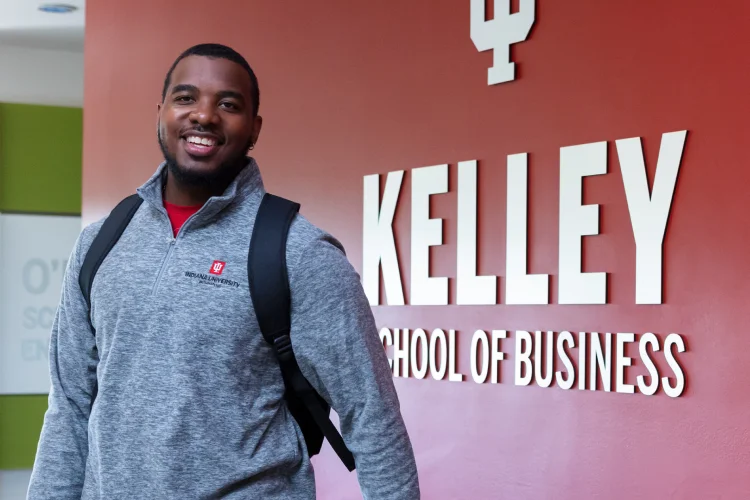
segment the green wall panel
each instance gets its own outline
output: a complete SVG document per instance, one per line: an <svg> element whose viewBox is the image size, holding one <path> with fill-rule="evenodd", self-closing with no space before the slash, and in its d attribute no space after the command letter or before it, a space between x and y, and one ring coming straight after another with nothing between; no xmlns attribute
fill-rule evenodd
<svg viewBox="0 0 750 500"><path fill-rule="evenodd" d="M0 211L81 214L82 157L82 109L33 105L0 103Z"/></svg>
<svg viewBox="0 0 750 500"><path fill-rule="evenodd" d="M33 466L39 435L42 426L44 414L47 408L47 395L19 396L13 395L0 396L0 469L28 469Z"/></svg>

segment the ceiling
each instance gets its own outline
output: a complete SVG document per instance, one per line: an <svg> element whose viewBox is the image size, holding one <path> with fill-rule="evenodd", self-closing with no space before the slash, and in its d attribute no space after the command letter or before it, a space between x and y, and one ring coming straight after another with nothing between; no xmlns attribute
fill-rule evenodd
<svg viewBox="0 0 750 500"><path fill-rule="evenodd" d="M85 0L67 0L62 3L79 7L75 12L64 14L48 13L37 10L41 4L58 3L41 0L0 0L0 45L6 45L42 49L59 50L83 53L85 17Z"/></svg>

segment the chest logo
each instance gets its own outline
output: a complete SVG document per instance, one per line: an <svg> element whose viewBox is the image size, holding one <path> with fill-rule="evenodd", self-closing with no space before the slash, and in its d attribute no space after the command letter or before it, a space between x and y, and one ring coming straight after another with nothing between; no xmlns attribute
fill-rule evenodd
<svg viewBox="0 0 750 500"><path fill-rule="evenodd" d="M217 261L214 261L209 272L214 275L221 275L227 263L216 260Z"/></svg>
<svg viewBox="0 0 750 500"><path fill-rule="evenodd" d="M209 270L209 274L198 273L189 271L185 272L185 276L195 280L201 284L210 285L219 288L224 286L232 288L239 288L241 283L224 277L217 277L222 275L226 267L226 262L215 260L212 264Z"/></svg>

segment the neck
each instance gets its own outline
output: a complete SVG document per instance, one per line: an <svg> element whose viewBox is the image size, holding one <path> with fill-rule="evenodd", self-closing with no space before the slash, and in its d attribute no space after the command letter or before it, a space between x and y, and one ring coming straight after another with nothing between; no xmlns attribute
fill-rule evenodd
<svg viewBox="0 0 750 500"><path fill-rule="evenodd" d="M202 206L213 194L204 186L186 185L182 183L173 175L169 172L167 172L163 194L164 201L174 205L185 206Z"/></svg>
<svg viewBox="0 0 750 500"><path fill-rule="evenodd" d="M212 182L191 183L181 179L179 175L175 175L170 169L167 169L163 194L163 200L169 203L180 206L203 206L212 196L221 196L226 190L233 180L237 173L220 179L216 179Z"/></svg>

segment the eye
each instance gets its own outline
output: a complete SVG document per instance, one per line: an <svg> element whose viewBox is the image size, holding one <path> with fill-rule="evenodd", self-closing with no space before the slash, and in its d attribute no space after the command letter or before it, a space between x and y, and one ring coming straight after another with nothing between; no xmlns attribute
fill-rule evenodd
<svg viewBox="0 0 750 500"><path fill-rule="evenodd" d="M229 101L224 101L220 103L220 107L233 111L237 111L241 108L238 105L233 102Z"/></svg>
<svg viewBox="0 0 750 500"><path fill-rule="evenodd" d="M174 98L175 103L186 104L192 102L192 97L188 95L179 95Z"/></svg>

